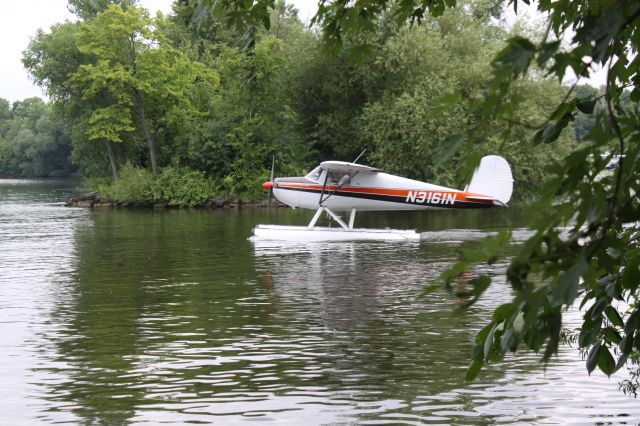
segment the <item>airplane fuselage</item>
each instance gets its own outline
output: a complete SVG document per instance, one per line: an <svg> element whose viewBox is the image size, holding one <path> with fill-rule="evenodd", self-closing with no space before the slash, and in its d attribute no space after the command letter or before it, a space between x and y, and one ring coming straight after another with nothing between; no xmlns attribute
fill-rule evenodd
<svg viewBox="0 0 640 426"><path fill-rule="evenodd" d="M493 207L494 203L491 198L458 190L380 172L356 174L352 176L348 184L341 185L336 180L324 182L324 175L315 180L304 177L282 178L276 179L273 186L274 194L278 200L294 208L316 209L321 205L336 211L349 211L353 209L361 211L408 210L449 209L468 208L486 208Z"/></svg>

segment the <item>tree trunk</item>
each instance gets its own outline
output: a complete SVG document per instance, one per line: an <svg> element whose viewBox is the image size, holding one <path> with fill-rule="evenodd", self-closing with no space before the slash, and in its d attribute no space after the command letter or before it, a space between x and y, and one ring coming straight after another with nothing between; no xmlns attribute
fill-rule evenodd
<svg viewBox="0 0 640 426"><path fill-rule="evenodd" d="M117 167L114 153L112 143L111 141L105 140L105 145L106 145L109 158L111 166L113 177L116 178L118 177L117 171Z"/></svg>
<svg viewBox="0 0 640 426"><path fill-rule="evenodd" d="M153 175L157 175L157 169L156 148L155 139L149 130L147 125L145 113L144 102L144 97L142 93L138 92L135 94L137 102L140 124L142 128L145 140L147 141L149 149L149 153L152 171Z"/></svg>

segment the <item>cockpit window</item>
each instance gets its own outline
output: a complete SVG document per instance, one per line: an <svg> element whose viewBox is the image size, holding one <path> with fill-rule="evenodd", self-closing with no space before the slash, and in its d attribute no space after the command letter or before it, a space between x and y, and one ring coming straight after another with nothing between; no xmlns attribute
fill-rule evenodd
<svg viewBox="0 0 640 426"><path fill-rule="evenodd" d="M322 169L319 165L304 177L315 182L318 182L322 173Z"/></svg>
<svg viewBox="0 0 640 426"><path fill-rule="evenodd" d="M358 172L350 173L345 171L333 170L329 170L327 178L327 184L332 185L337 185L341 187L350 185L351 181L353 177ZM324 169L318 166L305 176L305 178L317 183L324 183Z"/></svg>

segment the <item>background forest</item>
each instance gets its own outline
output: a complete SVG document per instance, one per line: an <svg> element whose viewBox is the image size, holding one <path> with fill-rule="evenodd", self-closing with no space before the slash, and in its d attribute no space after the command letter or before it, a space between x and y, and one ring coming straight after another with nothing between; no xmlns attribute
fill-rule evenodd
<svg viewBox="0 0 640 426"><path fill-rule="evenodd" d="M177 205L189 205L215 194L255 199L264 196L260 183L268 178L274 155L277 175L302 174L324 159L352 161L365 147L368 151L362 162L402 176L463 188L466 178L457 150L461 142L481 144L484 151L502 155L511 163L516 181L514 193L517 200L532 199L546 175L545 168L580 144L593 122L593 116L580 113L553 145L530 143L534 129L550 115L568 89L534 69L515 84L517 95L526 100L513 116L478 126L473 107L484 100L493 70L492 58L505 46L505 41L517 32L535 38L535 31L516 25L509 31L495 2L478 0L447 11L438 18L427 16L420 26L400 25L382 15L374 29L351 47L348 41L330 52L319 30L302 24L294 7L278 0L267 25L250 31L237 31L212 11L196 20L190 2L176 1L171 16L153 16L130 0L69 0L69 8L79 17L38 32L24 52L23 63L35 82L46 90L50 103L34 98L12 104L0 99L0 177L34 177L78 175L106 180L92 180L111 196L122 201L152 202L161 198ZM192 193L184 199L177 199L175 187L190 188ZM577 92L597 92L589 86L578 86Z"/></svg>

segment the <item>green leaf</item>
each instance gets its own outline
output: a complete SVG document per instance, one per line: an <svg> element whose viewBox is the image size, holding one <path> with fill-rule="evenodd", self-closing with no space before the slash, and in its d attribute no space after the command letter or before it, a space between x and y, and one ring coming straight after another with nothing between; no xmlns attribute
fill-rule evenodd
<svg viewBox="0 0 640 426"><path fill-rule="evenodd" d="M626 334L622 339L618 345L618 347L623 355L630 355L633 348L633 337L634 336Z"/></svg>
<svg viewBox="0 0 640 426"><path fill-rule="evenodd" d="M477 376L480 371L484 365L484 362L480 360L474 360L467 370L465 376L465 380L469 381L473 381Z"/></svg>
<svg viewBox="0 0 640 426"><path fill-rule="evenodd" d="M495 309L493 315L492 319L496 322L504 321L505 320L512 315L515 310L515 305L512 303L507 303L501 305Z"/></svg>
<svg viewBox="0 0 640 426"><path fill-rule="evenodd" d="M447 147L444 153L436 159L435 166L437 168L439 168L457 153L461 145L464 140L464 136L461 134L455 134L450 136L442 143Z"/></svg>
<svg viewBox="0 0 640 426"><path fill-rule="evenodd" d="M509 350L515 353L519 339L517 333L512 329L507 329L501 339L501 345L504 350Z"/></svg>
<svg viewBox="0 0 640 426"><path fill-rule="evenodd" d="M533 137L532 141L535 145L542 143L548 144L556 141L560 135L562 131L570 122L574 120L573 112L566 112L560 119L555 122L547 122L540 127L536 132Z"/></svg>
<svg viewBox="0 0 640 426"><path fill-rule="evenodd" d="M538 53L538 57L537 62L540 67L544 67L545 65L553 56L558 50L560 46L560 41L553 41L555 42L544 43L539 46Z"/></svg>
<svg viewBox="0 0 640 426"><path fill-rule="evenodd" d="M620 343L622 341L622 337L620 335L616 330L611 327L608 327L603 330L604 336L607 341L616 345Z"/></svg>
<svg viewBox="0 0 640 426"><path fill-rule="evenodd" d="M614 325L618 327L623 327L624 325L623 321L620 315L616 309L612 306L607 306L604 311L606 316L610 322Z"/></svg>
<svg viewBox="0 0 640 426"><path fill-rule="evenodd" d="M587 114L592 114L594 110L596 102L596 100L589 98L583 98L579 99L576 105L579 111L580 110L582 113Z"/></svg>
<svg viewBox="0 0 640 426"><path fill-rule="evenodd" d="M488 360L493 351L494 335L497 328L498 324L495 324L492 328L484 342L483 352L484 358Z"/></svg>
<svg viewBox="0 0 640 426"><path fill-rule="evenodd" d="M583 348L593 343L600 333L602 320L601 318L593 322L588 316L583 323L580 332L578 342L580 347Z"/></svg>
<svg viewBox="0 0 640 426"><path fill-rule="evenodd" d="M481 276L471 280L470 283L473 287L473 295L477 298L481 296L491 284L491 278L487 276Z"/></svg>
<svg viewBox="0 0 640 426"><path fill-rule="evenodd" d="M597 344L593 345L588 355L586 364L588 373L589 373L589 376L595 368L598 363L600 355L601 348L601 344L599 341Z"/></svg>
<svg viewBox="0 0 640 426"><path fill-rule="evenodd" d="M491 331L493 327L494 323L489 323L480 330L476 336L475 341L480 344L484 344L484 341L485 343L487 337Z"/></svg>
<svg viewBox="0 0 640 426"><path fill-rule="evenodd" d="M613 373L616 365L615 361L609 350L606 346L602 346L599 352L598 361L598 366L602 372L609 376Z"/></svg>
<svg viewBox="0 0 640 426"><path fill-rule="evenodd" d="M613 372L615 373L617 371L625 365L627 361L628 357L628 355L624 354L619 357Z"/></svg>
<svg viewBox="0 0 640 426"><path fill-rule="evenodd" d="M535 54L535 46L530 40L516 35L507 41L507 46L500 52L499 52L494 61L495 66L513 76L517 76L526 72Z"/></svg>
<svg viewBox="0 0 640 426"><path fill-rule="evenodd" d="M590 316L593 321L594 321L601 317L602 314L604 310L609 304L609 300L606 298L600 298L593 306L590 310L591 312Z"/></svg>
<svg viewBox="0 0 640 426"><path fill-rule="evenodd" d="M632 313L627 320L627 321L624 327L624 330L627 335L631 335L637 330L639 325L640 325L640 311L636 309Z"/></svg>
<svg viewBox="0 0 640 426"><path fill-rule="evenodd" d="M579 282L581 275L586 271L589 266L583 254L581 254L578 258L576 263L574 264L561 275L559 279L556 287L551 297L554 304L558 305L563 304L571 304L576 297L578 292Z"/></svg>

